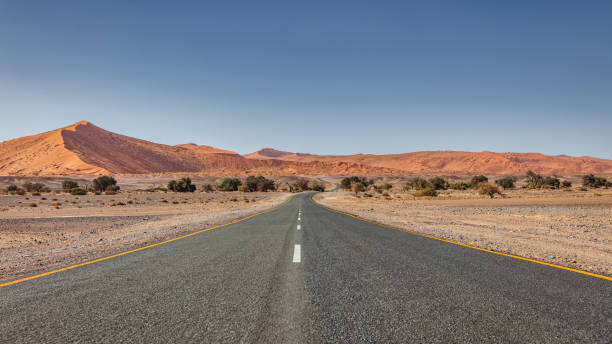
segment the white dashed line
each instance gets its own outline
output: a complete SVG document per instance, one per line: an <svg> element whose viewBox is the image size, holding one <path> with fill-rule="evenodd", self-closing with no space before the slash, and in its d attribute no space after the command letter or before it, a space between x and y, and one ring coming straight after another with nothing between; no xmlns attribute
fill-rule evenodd
<svg viewBox="0 0 612 344"><path fill-rule="evenodd" d="M295 245L294 249L293 262L294 263L300 263L301 261L301 245Z"/></svg>
<svg viewBox="0 0 612 344"><path fill-rule="evenodd" d="M301 229L301 225L298 224L297 226L297 230L300 230Z"/></svg>

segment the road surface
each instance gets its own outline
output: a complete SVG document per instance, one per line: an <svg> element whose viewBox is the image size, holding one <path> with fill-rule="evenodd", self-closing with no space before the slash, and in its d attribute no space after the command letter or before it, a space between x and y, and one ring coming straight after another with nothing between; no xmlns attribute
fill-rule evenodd
<svg viewBox="0 0 612 344"><path fill-rule="evenodd" d="M327 210L312 203L308 194L299 194L281 208L238 223L130 254L0 288L0 343L67 343L71 342L130 343L320 343L326 342L367 343L609 343L612 338L612 281L467 248L382 227Z"/></svg>

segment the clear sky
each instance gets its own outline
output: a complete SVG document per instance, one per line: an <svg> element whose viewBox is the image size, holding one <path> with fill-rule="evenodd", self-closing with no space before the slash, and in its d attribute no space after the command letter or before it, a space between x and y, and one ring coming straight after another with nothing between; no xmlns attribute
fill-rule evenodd
<svg viewBox="0 0 612 344"><path fill-rule="evenodd" d="M53 129L86 119L107 130L166 144L193 142L248 153L263 147L322 154L395 153L423 150L512 151L612 158L612 1L301 1L193 1L4 1L0 2L0 141Z"/></svg>

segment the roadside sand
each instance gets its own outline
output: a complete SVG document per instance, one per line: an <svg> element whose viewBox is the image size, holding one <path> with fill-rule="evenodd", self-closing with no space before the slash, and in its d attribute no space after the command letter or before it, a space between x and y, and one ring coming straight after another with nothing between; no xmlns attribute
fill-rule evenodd
<svg viewBox="0 0 612 344"><path fill-rule="evenodd" d="M93 195L81 196L46 194L39 196L0 196L0 282L92 259L143 246L223 223L275 207L289 198L291 193L196 193L191 194L173 193L123 193L115 195ZM32 202L38 206L32 207Z"/></svg>
<svg viewBox="0 0 612 344"><path fill-rule="evenodd" d="M466 194L454 196L449 193L445 195L446 199L415 199L409 194L392 194L388 197L356 197L352 194L344 192L317 194L314 199L323 205L382 223L483 248L504 252L605 275L612 276L612 192L602 190L597 193L551 192L541 194L518 191L507 193L507 198L490 199Z"/></svg>

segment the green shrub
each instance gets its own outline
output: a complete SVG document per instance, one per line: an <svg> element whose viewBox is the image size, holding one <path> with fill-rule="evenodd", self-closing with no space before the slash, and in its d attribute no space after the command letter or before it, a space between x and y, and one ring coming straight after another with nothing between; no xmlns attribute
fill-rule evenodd
<svg viewBox="0 0 612 344"><path fill-rule="evenodd" d="M495 180L495 184L506 189L510 189L514 188L517 178L513 176L508 176Z"/></svg>
<svg viewBox="0 0 612 344"><path fill-rule="evenodd" d="M117 181L111 176L102 176L93 180L92 189L95 191L111 191L115 192L120 190L120 186L117 186Z"/></svg>
<svg viewBox="0 0 612 344"><path fill-rule="evenodd" d="M392 189L393 186L391 185L393 184L387 183L383 184L381 187L382 189L387 191Z"/></svg>
<svg viewBox="0 0 612 344"><path fill-rule="evenodd" d="M502 194L497 186L489 183L479 183L478 193L482 195L487 195L491 197L489 198L494 198L495 194L499 194L501 196Z"/></svg>
<svg viewBox="0 0 612 344"><path fill-rule="evenodd" d="M583 187L589 187L596 188L609 186L606 178L594 176L593 174L589 174L582 177L583 181Z"/></svg>
<svg viewBox="0 0 612 344"><path fill-rule="evenodd" d="M70 190L74 189L79 188L79 184L76 182L68 180L64 180L63 182L62 180L62 189L65 190Z"/></svg>
<svg viewBox="0 0 612 344"><path fill-rule="evenodd" d="M32 183L28 182L23 184L23 189L24 189L28 192L48 192L51 190L43 184L41 183Z"/></svg>
<svg viewBox="0 0 612 344"><path fill-rule="evenodd" d="M416 178L413 178L407 182L405 188L408 189L421 190L428 189L432 189L431 185L428 181L423 178L419 177L414 177Z"/></svg>
<svg viewBox="0 0 612 344"><path fill-rule="evenodd" d="M419 191L413 194L414 197L422 197L426 196L433 197L437 197L438 195L437 191L435 189L429 188L425 188L427 189L422 189Z"/></svg>
<svg viewBox="0 0 612 344"><path fill-rule="evenodd" d="M87 193L88 192L84 189L78 188L74 188L70 190L70 193L73 195L86 195Z"/></svg>
<svg viewBox="0 0 612 344"><path fill-rule="evenodd" d="M566 180L563 180L565 181L562 181L561 186L565 188L569 188L573 185L572 184L570 181Z"/></svg>
<svg viewBox="0 0 612 344"><path fill-rule="evenodd" d="M543 187L555 189L558 189L560 186L560 181L558 178L554 177L547 177L544 179L543 186Z"/></svg>
<svg viewBox="0 0 612 344"><path fill-rule="evenodd" d="M454 183L449 183L448 187L449 189L458 190L465 190L471 187L472 186L468 183L464 182L458 182Z"/></svg>
<svg viewBox="0 0 612 344"><path fill-rule="evenodd" d="M533 171L529 170L526 174L525 179L526 177L526 187L530 189L538 189L543 187L545 180L545 179L542 175L534 173Z"/></svg>
<svg viewBox="0 0 612 344"><path fill-rule="evenodd" d="M350 190L351 188L351 183L360 183L364 185L364 187L366 187L373 184L373 180L368 180L364 177L352 176L351 177L347 177L341 180L340 187L342 189L346 190Z"/></svg>
<svg viewBox="0 0 612 344"><path fill-rule="evenodd" d="M470 183L473 188L474 186L474 188L478 187L480 183L484 183L488 182L488 177L487 177L483 175L476 175L478 176L473 176Z"/></svg>
<svg viewBox="0 0 612 344"><path fill-rule="evenodd" d="M14 185L10 185L7 187L7 191L10 192L14 192L18 190L19 188L18 186L13 184Z"/></svg>
<svg viewBox="0 0 612 344"><path fill-rule="evenodd" d="M448 188L448 184L443 178L439 177L433 177L428 180L429 185L435 190L445 190Z"/></svg>
<svg viewBox="0 0 612 344"><path fill-rule="evenodd" d="M323 192L325 191L325 186L322 184L316 182L312 182L310 186L310 189L314 191Z"/></svg>
<svg viewBox="0 0 612 344"><path fill-rule="evenodd" d="M245 182L244 187L244 191L249 192L253 192L258 191L262 192L271 191L275 190L275 182L262 176L254 177L256 176L248 176Z"/></svg>
<svg viewBox="0 0 612 344"><path fill-rule="evenodd" d="M301 178L300 177L291 187L291 189L296 192L306 191L309 190L308 180Z"/></svg>
<svg viewBox="0 0 612 344"><path fill-rule="evenodd" d="M168 182L167 187L169 191L180 192L193 192L196 190L196 186L192 183L190 178L182 178L179 180L172 180Z"/></svg>
<svg viewBox="0 0 612 344"><path fill-rule="evenodd" d="M243 184L242 183L239 179L235 178L227 178L222 181L222 183L218 186L218 190L223 191L237 191L239 186Z"/></svg>

